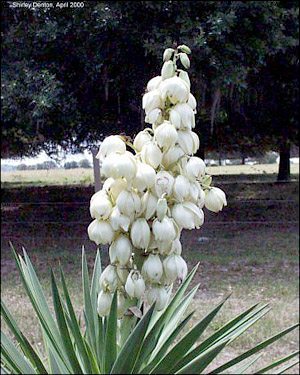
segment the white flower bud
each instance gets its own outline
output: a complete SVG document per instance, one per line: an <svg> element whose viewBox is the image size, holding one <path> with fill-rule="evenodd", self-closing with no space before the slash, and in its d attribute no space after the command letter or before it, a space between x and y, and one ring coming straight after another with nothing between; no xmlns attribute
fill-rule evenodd
<svg viewBox="0 0 300 375"><path fill-rule="evenodd" d="M108 291L112 293L116 290L117 286L117 276L116 267L112 266L113 265L108 265L101 274L100 278L99 279L99 283L102 290L106 292Z"/></svg>
<svg viewBox="0 0 300 375"><path fill-rule="evenodd" d="M109 255L111 264L118 263L122 266L125 266L128 262L129 261L132 254L132 246L131 242L127 236L121 234L113 241L109 249Z"/></svg>
<svg viewBox="0 0 300 375"><path fill-rule="evenodd" d="M167 202L165 198L159 198L157 204L156 210L157 218L160 220L162 220L166 215L168 211L168 207Z"/></svg>
<svg viewBox="0 0 300 375"><path fill-rule="evenodd" d="M203 160L197 157L190 157L186 165L185 170L186 175L191 181L195 181L196 178L200 178L204 175L206 166Z"/></svg>
<svg viewBox="0 0 300 375"><path fill-rule="evenodd" d="M133 181L133 186L137 188L139 192L143 192L145 189L149 189L153 187L154 186L156 174L154 169L149 165L145 163L139 163L138 161L137 166L137 172L136 176Z"/></svg>
<svg viewBox="0 0 300 375"><path fill-rule="evenodd" d="M190 67L190 61L186 53L180 53L179 56L180 56L180 60L183 66L187 69Z"/></svg>
<svg viewBox="0 0 300 375"><path fill-rule="evenodd" d="M158 283L160 280L163 274L163 267L159 255L150 254L144 262L142 269L142 274L145 279L152 283Z"/></svg>
<svg viewBox="0 0 300 375"><path fill-rule="evenodd" d="M143 130L145 131L140 131L136 136L134 140L133 144L136 150L139 152L141 151L144 144L152 140L152 137L147 131Z"/></svg>
<svg viewBox="0 0 300 375"><path fill-rule="evenodd" d="M154 133L154 137L160 147L162 147L165 149L167 149L175 145L176 142L178 137L177 132L173 125L168 121L164 121L161 125L156 128Z"/></svg>
<svg viewBox="0 0 300 375"><path fill-rule="evenodd" d="M155 169L161 164L162 158L162 153L159 147L153 142L149 142L143 145L141 152L141 156L142 162L150 165Z"/></svg>
<svg viewBox="0 0 300 375"><path fill-rule="evenodd" d="M108 197L101 192L103 191L99 191L92 196L90 203L90 213L92 218L101 219L107 219L109 216L112 210L112 205Z"/></svg>
<svg viewBox="0 0 300 375"><path fill-rule="evenodd" d="M169 61L174 51L175 50L171 48L167 48L164 52L163 56L163 60L164 62Z"/></svg>
<svg viewBox="0 0 300 375"><path fill-rule="evenodd" d="M158 312L159 311L163 310L166 306L168 302L169 297L167 292L164 287L163 287L155 286L157 287L152 287L147 293L147 299L149 304L152 305L155 301L156 303L155 308Z"/></svg>
<svg viewBox="0 0 300 375"><path fill-rule="evenodd" d="M188 271L186 262L184 260L180 255L172 254L171 254L163 261L163 265L165 273L166 276L169 282L174 282L176 278L179 278L181 282L185 279L186 276Z"/></svg>
<svg viewBox="0 0 300 375"><path fill-rule="evenodd" d="M191 53L191 49L187 46L185 45L182 45L178 46L178 49L184 52L185 53L189 54Z"/></svg>
<svg viewBox="0 0 300 375"><path fill-rule="evenodd" d="M147 222L144 218L138 218L132 225L130 234L133 245L137 248L143 249L147 249L149 245L150 239L150 230L149 226Z"/></svg>
<svg viewBox="0 0 300 375"><path fill-rule="evenodd" d="M184 203L175 204L172 209L172 215L178 225L183 228L188 229L196 229L200 228L201 225L203 225L204 219L204 215L202 210L200 209L194 204L190 202L182 202Z"/></svg>
<svg viewBox="0 0 300 375"><path fill-rule="evenodd" d="M190 85L191 85L188 73L182 70L181 70L179 74L179 78L181 78L188 86L190 89Z"/></svg>
<svg viewBox="0 0 300 375"><path fill-rule="evenodd" d="M180 146L176 145L175 146L164 152L163 156L162 161L163 166L166 168L170 167L170 166L178 161L184 154L184 152Z"/></svg>
<svg viewBox="0 0 300 375"><path fill-rule="evenodd" d="M163 65L161 72L161 75L163 79L167 79L173 77L175 74L175 66L173 62L171 61L166 61Z"/></svg>
<svg viewBox="0 0 300 375"><path fill-rule="evenodd" d="M180 103L184 103L188 100L189 92L189 86L180 78L176 76L174 76L174 77L166 79L160 84L159 89L161 93L162 98L164 101L168 97L172 104Z"/></svg>
<svg viewBox="0 0 300 375"><path fill-rule="evenodd" d="M178 144L187 155L192 155L196 153L199 148L199 138L197 134L192 131L188 130L178 130Z"/></svg>
<svg viewBox="0 0 300 375"><path fill-rule="evenodd" d="M184 103L179 103L172 107L172 108L170 112L170 120L172 124L177 128L175 129L188 129L190 130L195 127L195 115L192 109L188 104Z"/></svg>
<svg viewBox="0 0 300 375"><path fill-rule="evenodd" d="M196 110L197 104L196 100L193 94L191 93L190 92L188 101L187 103L192 109L194 111Z"/></svg>
<svg viewBox="0 0 300 375"><path fill-rule="evenodd" d="M103 190L112 197L114 201L116 200L121 191L125 189L127 185L126 181L123 179L116 179L109 177L111 178L106 179L106 180L103 185ZM97 193L93 195L96 196L94 195L99 194Z"/></svg>
<svg viewBox="0 0 300 375"><path fill-rule="evenodd" d="M154 89L156 90L153 90L144 94L142 101L142 108L146 111L144 112L148 113L154 109L157 108L163 108L163 101L161 97L160 92L158 89Z"/></svg>
<svg viewBox="0 0 300 375"><path fill-rule="evenodd" d="M125 215L121 214L117 206L114 206L112 210L109 221L113 229L113 230L118 231L116 230L123 229L126 233L128 230L130 225L134 218L134 216L133 214L129 217Z"/></svg>
<svg viewBox="0 0 300 375"><path fill-rule="evenodd" d="M197 201L197 205L201 210L204 207L205 203L205 198L206 196L204 191L200 188L200 190L199 197Z"/></svg>
<svg viewBox="0 0 300 375"><path fill-rule="evenodd" d="M209 210L213 212L218 212L222 210L223 206L227 206L227 202L225 194L221 189L216 187L212 187L212 188L206 191L205 192L205 207Z"/></svg>
<svg viewBox="0 0 300 375"><path fill-rule="evenodd" d="M182 202L189 196L190 190L190 183L187 179L187 178L181 175L178 175L175 179L175 181L173 187L173 194L175 198L176 199L180 202Z"/></svg>
<svg viewBox="0 0 300 375"><path fill-rule="evenodd" d="M148 92L158 88L159 86L162 81L162 77L161 76L157 76L151 79L150 80L147 85L147 90Z"/></svg>
<svg viewBox="0 0 300 375"><path fill-rule="evenodd" d="M153 222L152 227L152 231L156 240L159 241L173 241L176 237L176 228L175 228L173 220L167 217L165 217L160 221L159 219L155 219Z"/></svg>
<svg viewBox="0 0 300 375"><path fill-rule="evenodd" d="M141 298L145 291L145 283L139 271L135 270L132 270L129 274L127 280L126 279L125 289L128 295L132 298Z"/></svg>
<svg viewBox="0 0 300 375"><path fill-rule="evenodd" d="M156 174L155 187L155 191L158 197L162 197L163 193L170 197L174 182L174 178L169 172L165 171L161 171Z"/></svg>
<svg viewBox="0 0 300 375"><path fill-rule="evenodd" d="M104 160L102 168L103 172L106 177L112 177L116 179L119 178L126 178L128 181L135 177L137 169L135 157L129 152L127 151L122 154L111 154L110 157Z"/></svg>
<svg viewBox="0 0 300 375"><path fill-rule="evenodd" d="M98 296L97 305L97 309L98 313L101 317L106 316L109 314L110 309L113 297L113 294L106 292L104 292L103 290L99 292Z"/></svg>
<svg viewBox="0 0 300 375"><path fill-rule="evenodd" d="M126 145L125 143L119 136L115 135L111 135L111 136L106 137L103 142L102 142L98 153L95 158L104 159L109 155L112 153L116 153L117 152L122 154L125 153L126 149Z"/></svg>
<svg viewBox="0 0 300 375"><path fill-rule="evenodd" d="M140 212L141 208L141 203L140 198L137 193L133 191L129 191L125 188L118 196L117 201L116 199L116 204L121 214L123 214L129 217L134 214L134 215Z"/></svg>
<svg viewBox="0 0 300 375"><path fill-rule="evenodd" d="M147 191L143 196L141 199L141 212L144 216L146 220L147 220L151 219L154 215L156 210L158 200L156 196L149 191Z"/></svg>
<svg viewBox="0 0 300 375"><path fill-rule="evenodd" d="M155 108L148 113L145 118L145 122L148 123L155 125L158 125L162 123L163 122L163 118L161 109L157 108Z"/></svg>
<svg viewBox="0 0 300 375"><path fill-rule="evenodd" d="M96 219L90 223L88 227L88 233L90 240L95 242L98 246L100 244L106 245L104 244L110 244L112 241L114 236L114 232L112 227L110 223L107 221Z"/></svg>

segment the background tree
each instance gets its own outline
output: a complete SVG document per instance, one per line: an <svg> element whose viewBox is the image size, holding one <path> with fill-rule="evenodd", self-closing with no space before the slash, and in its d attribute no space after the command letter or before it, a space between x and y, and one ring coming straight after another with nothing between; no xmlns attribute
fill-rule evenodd
<svg viewBox="0 0 300 375"><path fill-rule="evenodd" d="M201 152L216 150L221 156L229 152L238 152L244 158L255 153L280 147L283 162L283 144L295 143L297 125L295 111L298 106L298 98L294 94L286 95L286 88L291 85L298 68L297 48L298 44L298 2L246 1L154 1L125 2L115 1L91 1L85 3L85 7L75 12L62 12L58 9L29 11L24 9L9 9L5 1L2 19L3 42L2 47L2 71L3 81L2 118L5 141L2 147L2 155L32 155L44 148L49 154L56 151L57 144L74 152L80 150L80 145L91 145L109 133L122 131L129 135L135 134L144 126L141 99L148 77L155 74L160 65L164 47L185 43L194 51L190 74L198 105L198 119L196 130L201 139ZM275 113L285 115L281 121ZM271 98L276 89L276 98Z"/></svg>

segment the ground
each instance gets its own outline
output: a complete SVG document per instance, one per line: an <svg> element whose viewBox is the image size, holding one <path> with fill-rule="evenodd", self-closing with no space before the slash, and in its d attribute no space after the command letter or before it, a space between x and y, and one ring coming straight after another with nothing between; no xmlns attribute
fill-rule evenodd
<svg viewBox="0 0 300 375"><path fill-rule="evenodd" d="M210 168L210 174L223 173L214 177L215 184L226 191L228 198L228 207L218 214L205 212L206 218L203 227L197 231L184 231L182 237L184 258L188 261L189 269L199 261L200 265L194 283L201 283L195 301L195 319L202 317L225 296L232 292L232 295L211 327L211 331L217 329L234 316L259 301L269 303L272 309L257 326L252 327L249 331L225 351L221 361L246 350L261 341L298 321L299 314L298 301L298 211L299 207L298 192L298 182L282 183L275 183L275 175L263 173L264 167L250 174L249 167L242 169L245 173L237 176L236 166ZM81 246L85 245L91 268L97 247L87 239L86 228L90 221L88 206L90 197L93 193L93 188L82 183L78 177L76 169L72 178L69 172L63 176L81 184L77 186L20 187L22 183L12 184L20 188L3 188L2 193L2 257L1 261L2 281L2 296L32 342L40 346L41 334L17 274L8 245L8 239L13 242L18 251L25 246L38 273L47 296L50 297L49 272L50 266L57 270L58 260L63 264L78 313L82 302L81 295L80 264ZM257 368L297 349L299 340L297 332L293 332L266 351ZM103 264L107 263L107 247L102 247L101 251ZM293 368L289 373L299 373L299 368ZM3 172L3 182L8 180ZM54 175L50 178L55 181Z"/></svg>

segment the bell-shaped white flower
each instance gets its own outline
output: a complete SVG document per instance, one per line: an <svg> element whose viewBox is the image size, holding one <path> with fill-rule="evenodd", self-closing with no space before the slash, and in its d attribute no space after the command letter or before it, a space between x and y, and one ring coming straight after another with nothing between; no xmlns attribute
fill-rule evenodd
<svg viewBox="0 0 300 375"><path fill-rule="evenodd" d="M163 101L159 90L157 89L155 89L151 91L144 94L142 101L142 108L146 111L144 112L148 113L154 109L157 108L163 109Z"/></svg>
<svg viewBox="0 0 300 375"><path fill-rule="evenodd" d="M126 300L123 294L122 293L118 293L117 298L117 316L119 319L123 317L126 310Z"/></svg>
<svg viewBox="0 0 300 375"><path fill-rule="evenodd" d="M188 85L189 88L189 90L191 85L188 73L186 71L180 70L179 77L180 78Z"/></svg>
<svg viewBox="0 0 300 375"><path fill-rule="evenodd" d="M183 258L180 255L172 254L168 256L167 256L163 262L163 266L164 268L165 274L169 282L174 282L178 277L181 282L185 279L188 271L187 265Z"/></svg>
<svg viewBox="0 0 300 375"><path fill-rule="evenodd" d="M175 179L173 187L173 195L177 201L182 202L189 196L190 192L190 183L187 178L181 175L178 175Z"/></svg>
<svg viewBox="0 0 300 375"><path fill-rule="evenodd" d="M101 274L101 275L99 279L99 283L102 290L106 292L108 291L112 293L116 290L117 286L117 276L116 267L111 265L108 265Z"/></svg>
<svg viewBox="0 0 300 375"><path fill-rule="evenodd" d="M197 157L190 157L188 161L185 168L185 172L187 177L192 181L193 181L197 178L200 178L204 176L206 166L203 160Z"/></svg>
<svg viewBox="0 0 300 375"><path fill-rule="evenodd" d="M117 230L122 229L126 232L128 231L130 225L134 218L134 214L133 213L130 217L120 213L120 212L117 206L114 206L111 213L109 220L110 223L114 231L119 231Z"/></svg>
<svg viewBox="0 0 300 375"><path fill-rule="evenodd" d="M127 186L126 180L122 179L115 179L111 177L106 179L103 185L103 189L106 193L112 197L114 201L116 200L121 191L125 189ZM99 194L97 193L93 195L96 196L94 195Z"/></svg>
<svg viewBox="0 0 300 375"><path fill-rule="evenodd" d="M161 171L156 174L155 185L155 191L158 197L162 197L163 194L166 194L167 196L171 195L172 188L174 183L174 178L169 172L165 171Z"/></svg>
<svg viewBox="0 0 300 375"><path fill-rule="evenodd" d="M178 130L178 140L177 142L184 152L188 155L192 155L196 153L199 148L200 143L198 135L194 132L189 130Z"/></svg>
<svg viewBox="0 0 300 375"><path fill-rule="evenodd" d="M199 196L197 202L197 206L201 209L203 208L205 204L205 200L206 196L205 192L200 188L200 191Z"/></svg>
<svg viewBox="0 0 300 375"><path fill-rule="evenodd" d="M137 188L139 192L143 192L145 189L149 189L153 187L154 186L156 174L154 169L148 164L144 163L139 163L138 161L137 166L137 172L136 176L133 181L133 186Z"/></svg>
<svg viewBox="0 0 300 375"><path fill-rule="evenodd" d="M174 54L174 49L170 48L168 48L164 51L163 56L163 61L166 62L164 61L169 61L171 59L173 52Z"/></svg>
<svg viewBox="0 0 300 375"><path fill-rule="evenodd" d="M172 243L172 248L171 246L170 252L171 254L180 255L181 255L182 251L182 246L180 241L179 238L176 238Z"/></svg>
<svg viewBox="0 0 300 375"><path fill-rule="evenodd" d="M155 126L161 124L163 121L163 117L161 109L157 108L155 108L148 113L145 118L145 122L148 123L155 125Z"/></svg>
<svg viewBox="0 0 300 375"><path fill-rule="evenodd" d="M152 136L150 135L148 131L142 130L144 131L141 131L135 136L133 144L136 150L139 152L141 151L144 144L152 140Z"/></svg>
<svg viewBox="0 0 300 375"><path fill-rule="evenodd" d="M159 198L157 204L156 208L156 212L157 218L161 221L166 215L168 211L168 209L167 200L164 198Z"/></svg>
<svg viewBox="0 0 300 375"><path fill-rule="evenodd" d="M189 88L185 81L180 78L176 76L174 76L174 77L166 79L160 84L159 89L160 90L162 99L165 100L168 98L172 104L180 103L184 103L188 100L189 92Z"/></svg>
<svg viewBox="0 0 300 375"><path fill-rule="evenodd" d="M132 298L141 298L143 295L146 289L144 280L139 271L137 270L131 270L126 281L125 285L125 289L128 295Z"/></svg>
<svg viewBox="0 0 300 375"><path fill-rule="evenodd" d="M104 292L103 290L99 292L97 302L97 311L98 313L101 317L106 316L109 314L110 309L112 301L113 295L112 293L106 292Z"/></svg>
<svg viewBox="0 0 300 375"><path fill-rule="evenodd" d="M182 202L184 203L179 203L174 205L172 209L172 216L180 227L187 229L195 229L201 228L199 227L203 225L204 219L204 215L202 210L200 209L194 204L190 202Z"/></svg>
<svg viewBox="0 0 300 375"><path fill-rule="evenodd" d="M90 213L92 218L101 219L107 219L109 216L112 210L112 205L107 195L105 193L105 195L100 191L99 191L92 196L90 203Z"/></svg>
<svg viewBox="0 0 300 375"><path fill-rule="evenodd" d="M153 142L149 142L143 145L141 152L141 158L142 162L150 165L155 169L161 164L162 158L162 153L159 147Z"/></svg>
<svg viewBox="0 0 300 375"><path fill-rule="evenodd" d="M158 286L154 286L156 287L152 287L147 293L147 300L149 304L150 305L152 305L155 301L156 303L155 308L158 312L159 311L163 310L166 306L168 302L169 297L167 292L164 287Z"/></svg>
<svg viewBox="0 0 300 375"><path fill-rule="evenodd" d="M195 115L193 111L189 105L185 103L179 103L172 107L172 108L170 112L170 119L171 123L175 126L176 129L188 129L190 130L195 127Z"/></svg>
<svg viewBox="0 0 300 375"><path fill-rule="evenodd" d="M102 168L103 172L106 177L112 177L116 179L120 178L124 178L128 181L135 177L137 169L135 157L129 152L127 151L122 154L115 153L110 155L110 157L105 159L103 163Z"/></svg>
<svg viewBox="0 0 300 375"><path fill-rule="evenodd" d="M176 142L178 137L177 132L173 125L168 121L164 121L161 125L156 128L154 132L154 137L157 142L157 144L161 147L165 149L169 149L170 147L174 146Z"/></svg>
<svg viewBox="0 0 300 375"><path fill-rule="evenodd" d="M144 218L138 218L137 220L133 222L130 233L131 240L133 244L136 248L145 249L147 249L149 245L150 239L150 230L149 226L147 222Z"/></svg>
<svg viewBox="0 0 300 375"><path fill-rule="evenodd" d="M174 146L163 153L162 163L165 168L167 168L174 164L185 154L181 147L177 145Z"/></svg>
<svg viewBox="0 0 300 375"><path fill-rule="evenodd" d="M102 160L112 153L116 153L117 152L121 154L125 153L126 149L126 145L125 143L119 136L115 135L111 135L111 136L106 137L103 142L102 142L98 153L95 158L103 159Z"/></svg>
<svg viewBox="0 0 300 375"><path fill-rule="evenodd" d="M141 213L145 218L147 220L151 219L154 215L156 210L158 199L154 194L149 191L148 191L142 196L141 201Z"/></svg>
<svg viewBox="0 0 300 375"><path fill-rule="evenodd" d="M136 214L140 212L141 208L141 201L139 196L136 192L132 190L130 191L126 189L125 188L118 196L116 202L116 204L121 214L123 214L129 217Z"/></svg>
<svg viewBox="0 0 300 375"><path fill-rule="evenodd" d="M95 242L97 245L101 244L106 245L104 244L109 244L112 242L114 235L114 231L110 223L107 221L96 219L90 223L88 227L88 233L90 240Z"/></svg>
<svg viewBox="0 0 300 375"><path fill-rule="evenodd" d="M114 240L110 246L109 251L110 262L113 264L118 262L121 266L125 266L128 262L129 261L132 254L132 246L131 242L127 236L121 234Z"/></svg>
<svg viewBox="0 0 300 375"><path fill-rule="evenodd" d="M193 94L191 93L190 92L189 97L187 104L191 107L193 111L195 111L197 106L197 102Z"/></svg>
<svg viewBox="0 0 300 375"><path fill-rule="evenodd" d="M155 241L156 248L159 250L159 254L163 255L163 256L167 255L171 252L173 241Z"/></svg>
<svg viewBox="0 0 300 375"><path fill-rule="evenodd" d="M208 190L205 191L205 207L209 210L213 212L218 212L222 210L223 206L227 206L227 202L225 193L221 189L216 187L213 187Z"/></svg>
<svg viewBox="0 0 300 375"><path fill-rule="evenodd" d="M187 200L192 201L190 202L197 204L198 206L198 200L200 196L201 192L201 187L197 180L193 182L190 182L189 187L190 185L190 190L189 195ZM197 206L200 208L202 207Z"/></svg>
<svg viewBox="0 0 300 375"><path fill-rule="evenodd" d="M160 76L156 76L149 80L148 84L147 85L147 90L148 92L153 90L157 89L162 81L162 77Z"/></svg>
<svg viewBox="0 0 300 375"><path fill-rule="evenodd" d="M176 229L174 223L172 219L167 217L165 217L160 221L159 219L155 219L153 222L152 227L152 231L156 240L161 241L173 241L176 237Z"/></svg>
<svg viewBox="0 0 300 375"><path fill-rule="evenodd" d="M125 284L128 276L129 274L129 270L127 266L126 267L122 266L119 264L117 264L116 267L117 274L122 283Z"/></svg>
<svg viewBox="0 0 300 375"><path fill-rule="evenodd" d="M163 266L161 261L159 255L150 254L144 262L143 266L142 267L142 276L148 281L152 283L158 283L160 280L163 274Z"/></svg>
<svg viewBox="0 0 300 375"><path fill-rule="evenodd" d="M166 61L163 65L161 72L161 75L163 79L167 79L173 77L175 74L175 66L173 62L171 61Z"/></svg>

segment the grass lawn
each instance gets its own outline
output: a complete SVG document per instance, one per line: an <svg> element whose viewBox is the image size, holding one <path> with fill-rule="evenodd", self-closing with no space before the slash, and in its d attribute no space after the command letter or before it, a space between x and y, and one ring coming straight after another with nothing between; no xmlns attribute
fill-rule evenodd
<svg viewBox="0 0 300 375"><path fill-rule="evenodd" d="M298 322L299 316L298 291L298 250L299 246L298 215L298 184L294 182L289 184L277 184L271 183L257 184L233 183L222 186L228 195L229 206L218 214L206 213L204 226L198 231L184 231L182 236L183 252L190 269L199 261L200 265L194 283L201 283L194 304L195 318L190 325L203 316L224 297L233 293L211 326L207 334L219 328L227 321L257 302L270 303L272 310L256 325L224 351L218 364L252 347L257 343ZM21 284L6 239L11 238L20 252L23 244L26 248L39 276L47 297L51 301L50 294L49 271L52 266L56 271L59 260L65 271L77 312L81 313L82 300L80 270L81 245L85 244L90 268L92 267L96 246L87 239L86 228L89 221L88 202L92 189L71 190L67 187L61 190L54 188L34 191L15 189L4 192L4 201L22 201L27 200L36 204L22 207L13 211L4 211L2 229L3 236L1 265L2 279L2 296L24 331L36 345L41 346L41 332ZM297 332L293 332L265 351L258 365L252 366L256 369L299 348L299 336ZM82 201L82 205L62 208L58 206L38 206L39 199L44 203L48 195L49 200ZM107 265L107 246L101 249L103 263ZM61 221L58 225L43 224L47 220ZM299 374L299 366L288 371L289 374ZM83 223L76 225L68 225L68 221L77 220ZM40 224L28 224L32 221L40 221Z"/></svg>
<svg viewBox="0 0 300 375"><path fill-rule="evenodd" d="M72 184L91 185L93 182L93 169L88 169L79 168L66 170L62 169L44 170L35 170L2 172L1 177L1 186L3 187L36 186L63 185L74 185ZM278 172L278 164L260 164L258 165L240 165L218 166L207 167L207 173L213 176L222 176L222 180L235 179L253 180L255 178L266 180L275 180ZM295 164L291 164L291 173L294 178L299 177L299 165Z"/></svg>

